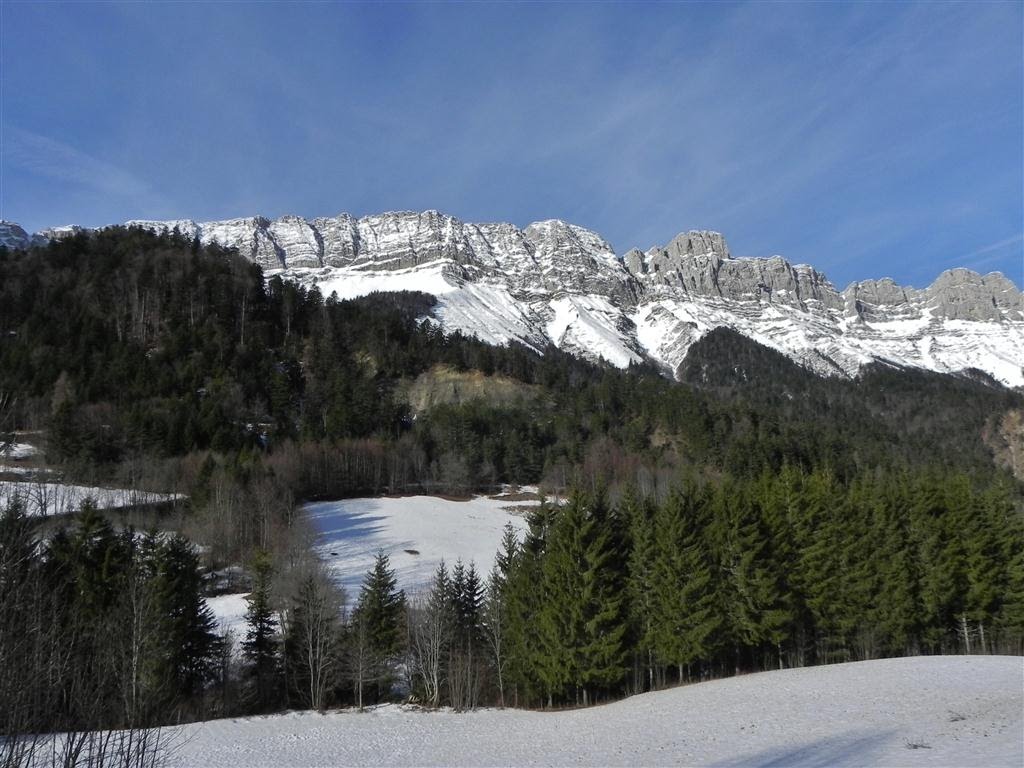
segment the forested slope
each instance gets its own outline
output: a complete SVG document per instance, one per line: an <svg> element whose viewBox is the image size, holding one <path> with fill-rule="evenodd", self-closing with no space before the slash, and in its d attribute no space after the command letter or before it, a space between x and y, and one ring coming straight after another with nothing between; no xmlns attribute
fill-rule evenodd
<svg viewBox="0 0 1024 768"><path fill-rule="evenodd" d="M590 364L551 348L542 357L518 346L493 347L419 321L433 306L432 296L391 293L343 303L276 279L265 284L259 268L221 248L136 230L112 229L57 241L44 248L0 254L0 388L14 404L10 426L48 428L51 459L109 466L132 456L174 457L203 450L272 452L329 445L357 456L345 486L299 488L308 495L430 487L458 490L500 482L567 481L578 467L623 480L644 468L707 467L747 476L788 465L809 468L828 465L841 479L869 466L943 466L987 474L993 464L980 436L986 423L1024 400L1020 395L975 379L877 367L853 381L817 377L780 355L730 331L717 330L696 345L679 371L681 385L639 366L625 372ZM413 420L404 383L437 366L492 375L538 387L539 396L503 404L483 400L436 406Z"/></svg>

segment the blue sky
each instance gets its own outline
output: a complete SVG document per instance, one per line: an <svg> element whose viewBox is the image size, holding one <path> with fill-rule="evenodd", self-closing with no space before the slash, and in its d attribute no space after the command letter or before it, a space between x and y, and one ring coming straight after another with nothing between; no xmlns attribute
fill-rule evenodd
<svg viewBox="0 0 1024 768"><path fill-rule="evenodd" d="M618 251L664 243L686 228L723 231L735 256L781 255L822 268L841 289L850 280L887 275L921 287L952 265L1001 271L1024 286L1024 5L1018 2L730 4L378 4L22 3L0 2L2 46L2 216L31 230L67 223L99 225L135 218L224 218L246 215L321 215L435 208L471 221L565 219L599 231Z"/></svg>

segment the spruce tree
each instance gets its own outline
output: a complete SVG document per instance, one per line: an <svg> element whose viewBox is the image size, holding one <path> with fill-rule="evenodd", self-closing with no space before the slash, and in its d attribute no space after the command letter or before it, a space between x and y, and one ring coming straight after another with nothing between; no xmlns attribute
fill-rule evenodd
<svg viewBox="0 0 1024 768"><path fill-rule="evenodd" d="M786 638L791 616L787 595L782 591L770 548L770 541L764 529L759 508L744 488L727 480L716 489L716 551L719 567L720 603L725 613L725 626L734 651L734 664L737 672L742 668L744 651L759 651L766 644L781 664L782 643Z"/></svg>
<svg viewBox="0 0 1024 768"><path fill-rule="evenodd" d="M609 518L601 497L588 497L574 490L565 506L559 511L542 564L543 586L543 603L538 618L538 672L550 700L571 690L577 701L586 704L597 689L604 689L622 680L625 670L623 595L617 585L613 538Z"/></svg>
<svg viewBox="0 0 1024 768"><path fill-rule="evenodd" d="M192 545L181 536L173 536L164 540L158 552L155 586L159 610L163 618L161 635L162 655L168 666L168 675L180 697L190 698L200 694L213 678L216 662L221 652L221 639L216 635L214 614L201 598L201 580L197 555Z"/></svg>
<svg viewBox="0 0 1024 768"><path fill-rule="evenodd" d="M592 702L596 694L612 689L623 681L626 670L626 648L625 641L627 626L624 587L625 567L624 537L620 519L608 505L603 492L598 492L591 497L588 511L591 528L584 552L583 571L584 641L581 680L585 705Z"/></svg>
<svg viewBox="0 0 1024 768"><path fill-rule="evenodd" d="M676 666L679 681L684 680L684 668L710 657L721 620L709 554L703 542L705 533L696 489L691 486L674 490L656 512L654 520L656 535L655 558L652 576L654 600L654 648L660 663Z"/></svg>
<svg viewBox="0 0 1024 768"><path fill-rule="evenodd" d="M278 637L278 627L271 604L270 592L273 569L269 553L259 550L252 561L253 589L246 599L248 606L246 618L249 627L242 645L242 653L245 661L248 686L247 697L252 708L256 711L268 711L279 702L281 661Z"/></svg>
<svg viewBox="0 0 1024 768"><path fill-rule="evenodd" d="M655 686L654 671L655 628L657 623L656 595L654 575L657 550L654 529L652 504L648 498L638 498L634 489L631 485L626 491L620 504L622 517L628 521L629 539L630 545L627 559L626 602L629 630L627 636L627 642L633 650L634 664L634 686L638 689L651 689ZM641 670L647 671L641 676Z"/></svg>
<svg viewBox="0 0 1024 768"><path fill-rule="evenodd" d="M393 666L404 648L405 638L404 628L405 604L405 593L398 589L396 576L390 566L389 557L382 551L378 551L374 565L365 577L353 618L367 650L369 662L367 681L372 683L376 699L380 700L390 689L394 673Z"/></svg>

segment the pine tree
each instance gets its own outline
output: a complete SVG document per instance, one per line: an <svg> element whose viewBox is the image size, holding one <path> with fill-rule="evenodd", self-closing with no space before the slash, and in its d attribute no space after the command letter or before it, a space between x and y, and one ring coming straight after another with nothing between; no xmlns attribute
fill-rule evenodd
<svg viewBox="0 0 1024 768"><path fill-rule="evenodd" d="M655 557L652 575L653 591L653 637L655 653L661 663L676 665L680 683L684 678L684 668L710 657L714 647L714 636L721 624L718 601L708 552L703 544L704 528L699 509L701 502L694 487L673 490L655 514L654 523L656 532Z"/></svg>
<svg viewBox="0 0 1024 768"><path fill-rule="evenodd" d="M656 554L652 504L649 499L638 499L634 487L628 487L620 504L622 518L628 521L629 540L630 544L627 560L626 596L629 630L626 643L633 648L634 666L634 686L639 690L655 688L654 669L655 629L657 612L655 606L655 582L654 578ZM646 675L640 675L641 669L646 669Z"/></svg>
<svg viewBox="0 0 1024 768"><path fill-rule="evenodd" d="M161 675L177 698L190 699L201 693L213 678L216 664L221 652L221 639L216 635L214 615L201 596L201 582L198 559L193 546L181 536L172 536L162 541L157 549L153 585L157 610L160 617L160 648L158 656L165 666L165 672Z"/></svg>
<svg viewBox="0 0 1024 768"><path fill-rule="evenodd" d="M894 655L913 655L917 650L918 624L921 613L918 594L918 577L915 559L911 550L904 507L891 490L876 486L875 492L882 502L876 507L872 524L873 536L868 568L878 576L878 585L869 619L878 630L886 653Z"/></svg>
<svg viewBox="0 0 1024 768"><path fill-rule="evenodd" d="M269 553L260 551L254 557L252 565L253 577L253 588L246 600L248 604L246 619L249 626L246 637L242 644L242 651L247 667L246 671L249 687L247 695L251 705L257 711L266 711L275 706L279 699L281 660L277 633L278 627L271 604L270 593L273 569Z"/></svg>
<svg viewBox="0 0 1024 768"><path fill-rule="evenodd" d="M375 699L379 701L391 686L394 672L393 666L404 646L405 636L403 623L406 609L404 592L397 588L397 580L386 553L379 551L373 567L366 575L354 614L353 620L365 646L368 662L365 681L358 682L361 698L363 682L370 682L374 687Z"/></svg>
<svg viewBox="0 0 1024 768"><path fill-rule="evenodd" d="M538 618L538 673L550 700L571 688L578 700L586 705L595 689L604 689L621 680L625 672L623 597L616 585L615 569L613 565L614 549L609 518L600 496L589 498L575 490L558 515L542 565L543 601Z"/></svg>
<svg viewBox="0 0 1024 768"><path fill-rule="evenodd" d="M507 621L508 675L513 687L513 706L520 706L520 694L524 703L534 700L549 693L540 671L545 651L542 636L538 626L543 607L546 603L542 568L557 510L542 498L540 504L528 515L528 529L521 546L505 549L509 554L509 570L504 590Z"/></svg>
<svg viewBox="0 0 1024 768"><path fill-rule="evenodd" d="M585 705L593 701L596 693L612 689L622 682L626 671L626 652L625 639L627 627L624 588L625 545L621 523L614 510L609 507L602 491L591 496L589 507L589 521L592 527L584 554L583 571L584 639L581 681Z"/></svg>
<svg viewBox="0 0 1024 768"><path fill-rule="evenodd" d="M782 646L791 617L787 596L782 591L770 548L770 540L764 529L759 508L743 487L725 481L716 491L716 545L720 574L721 599L726 618L725 625L734 649L735 671L741 669L743 650L760 650L764 645L776 652L780 664L783 655Z"/></svg>

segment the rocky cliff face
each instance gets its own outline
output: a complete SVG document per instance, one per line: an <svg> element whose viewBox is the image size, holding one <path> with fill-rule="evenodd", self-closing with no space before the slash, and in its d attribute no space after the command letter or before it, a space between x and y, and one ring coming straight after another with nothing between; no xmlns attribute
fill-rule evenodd
<svg viewBox="0 0 1024 768"><path fill-rule="evenodd" d="M1024 387L1024 298L1012 281L997 273L982 276L967 269L948 270L924 290L898 285L888 278L853 283L840 293L823 274L806 265L793 265L780 256L763 259L733 258L722 234L704 231L683 232L664 247L628 251L620 258L599 234L558 220L538 222L521 229L509 223L470 224L436 211L387 213L359 218L346 214L309 220L294 215L272 220L253 217L214 222L174 221L131 221L126 224L156 231L177 230L188 237L233 248L266 270L347 298L378 290L420 290L438 295L436 318L446 327L472 333L493 344L517 340L541 350L549 342L591 359L601 358L620 366L648 358L673 374L694 342L715 327L728 326L782 352L820 374L854 376L863 364L876 360L949 372L977 367L1007 385ZM15 223L1 222L0 245L24 248L72 234L80 228L64 227L29 235Z"/></svg>
<svg viewBox="0 0 1024 768"><path fill-rule="evenodd" d="M49 239L42 233L38 233L34 235L30 235L19 225L12 222L0 221L0 247L5 247L14 250L27 248L37 245L45 244Z"/></svg>

